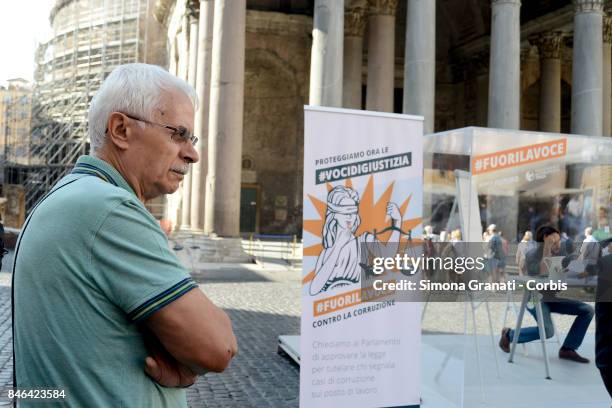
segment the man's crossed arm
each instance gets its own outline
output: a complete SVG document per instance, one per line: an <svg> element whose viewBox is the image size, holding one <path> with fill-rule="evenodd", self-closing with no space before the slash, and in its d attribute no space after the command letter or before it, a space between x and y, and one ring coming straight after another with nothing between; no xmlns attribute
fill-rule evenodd
<svg viewBox="0 0 612 408"><path fill-rule="evenodd" d="M195 288L153 314L145 322L145 340L149 353L145 363L145 372L154 380L161 385L169 387L185 387L193 384L198 375L211 371L222 372L237 352L237 344L229 317L209 300L200 289Z"/></svg>

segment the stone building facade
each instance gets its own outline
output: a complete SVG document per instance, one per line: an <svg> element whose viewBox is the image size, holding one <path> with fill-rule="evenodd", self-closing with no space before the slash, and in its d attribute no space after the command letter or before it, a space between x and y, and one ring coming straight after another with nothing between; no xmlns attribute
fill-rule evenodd
<svg viewBox="0 0 612 408"><path fill-rule="evenodd" d="M301 229L303 134L303 106L308 103L308 86L312 23L312 18L305 14L289 14L265 10L265 2L255 2L253 8L246 11L244 93L244 118L240 167L242 205L241 232L278 233L294 234ZM170 71L188 80L189 36L184 34L183 12L195 16L198 4L176 2L173 6L174 12L166 17L169 30L170 57L169 66ZM166 215L174 226L199 230L204 226L185 224L181 217L184 198L184 185L179 191L167 199ZM207 150L207 140L204 134L200 141Z"/></svg>
<svg viewBox="0 0 612 408"><path fill-rule="evenodd" d="M205 156L198 170L198 183L186 184L166 205L166 215L177 227L234 237L240 232L299 234L301 230L303 115L303 104L313 104L424 115L426 133L471 126L478 126L610 136L611 130L611 25L607 12L612 5L610 0L543 0L533 1L505 0L427 0L201 0L158 0L155 15L168 28L169 70L197 84L196 75L202 69L204 81L199 87L206 106L199 114ZM230 93L234 105L225 105L224 83L237 84L239 97ZM244 62L244 69L225 81L218 82L230 66ZM217 175L204 176L208 171L222 168L236 180L229 182ZM223 37L216 52L213 32L236 36L236 40ZM237 111L222 118L216 110L230 106ZM234 20L217 14L218 3ZM216 118L208 117L208 110L216 112ZM241 129L230 128L238 120ZM224 153L232 148L240 154Z"/></svg>
<svg viewBox="0 0 612 408"><path fill-rule="evenodd" d="M0 154L2 154L2 163L3 167L6 162L16 162L22 164L27 164L29 159L29 146L30 124L32 101L32 92L31 85L28 81L19 78L8 80L6 86L0 86Z"/></svg>

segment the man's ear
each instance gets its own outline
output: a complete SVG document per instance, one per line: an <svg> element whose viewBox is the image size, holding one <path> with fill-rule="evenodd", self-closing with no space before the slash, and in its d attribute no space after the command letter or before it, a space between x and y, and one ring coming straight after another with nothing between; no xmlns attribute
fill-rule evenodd
<svg viewBox="0 0 612 408"><path fill-rule="evenodd" d="M129 145L129 139L127 129L127 118L122 114L118 112L113 112L110 116L107 125L107 142L112 144L121 150L126 150Z"/></svg>

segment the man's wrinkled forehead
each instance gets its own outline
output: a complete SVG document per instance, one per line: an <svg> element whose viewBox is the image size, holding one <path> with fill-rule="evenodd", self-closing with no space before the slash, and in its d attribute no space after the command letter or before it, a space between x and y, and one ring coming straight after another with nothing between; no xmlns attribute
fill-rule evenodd
<svg viewBox="0 0 612 408"><path fill-rule="evenodd" d="M193 104L187 95L177 90L168 91L164 90L161 95L161 103L159 108L155 109L153 113L157 118L165 120L179 120L185 122L180 124L187 127L190 127L193 120L194 113Z"/></svg>

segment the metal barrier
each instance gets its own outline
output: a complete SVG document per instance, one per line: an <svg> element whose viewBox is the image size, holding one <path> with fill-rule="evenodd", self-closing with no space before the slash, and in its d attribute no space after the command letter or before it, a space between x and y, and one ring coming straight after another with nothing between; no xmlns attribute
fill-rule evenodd
<svg viewBox="0 0 612 408"><path fill-rule="evenodd" d="M298 255L297 235L273 234L250 234L249 238L248 251L255 259L255 261L263 267L265 258L274 259L279 259L285 262L290 266L294 262L302 259ZM271 244L266 250L266 242L270 244L278 243L278 248L271 248Z"/></svg>

